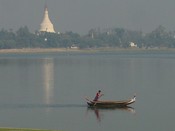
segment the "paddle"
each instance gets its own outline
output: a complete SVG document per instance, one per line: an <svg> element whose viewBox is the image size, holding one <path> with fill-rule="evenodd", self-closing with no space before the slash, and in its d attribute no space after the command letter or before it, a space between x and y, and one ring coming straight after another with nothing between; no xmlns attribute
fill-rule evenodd
<svg viewBox="0 0 175 131"><path fill-rule="evenodd" d="M86 100L93 104L93 106L95 106L97 102L98 101L93 101L89 99L86 97L85 98Z"/></svg>
<svg viewBox="0 0 175 131"><path fill-rule="evenodd" d="M86 100L92 103L94 102L86 97L85 98Z"/></svg>
<svg viewBox="0 0 175 131"><path fill-rule="evenodd" d="M95 106L98 101L93 101L86 97L85 98L86 100L92 103L94 103L93 106ZM105 94L101 94L99 97L99 98L103 96Z"/></svg>

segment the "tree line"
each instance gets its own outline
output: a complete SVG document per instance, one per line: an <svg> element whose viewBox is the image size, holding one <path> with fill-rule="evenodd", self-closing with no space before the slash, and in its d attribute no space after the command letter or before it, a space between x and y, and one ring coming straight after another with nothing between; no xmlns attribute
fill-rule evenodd
<svg viewBox="0 0 175 131"><path fill-rule="evenodd" d="M102 31L99 29L93 29L89 30L88 34L82 36L77 33L73 33L72 31L63 33L56 33L40 32L36 31L35 33L31 33L28 28L27 26L23 27L21 27L16 31L15 32L11 29L9 30L1 29L0 34L0 49L25 48L66 48L77 47L81 49L86 48L112 47L127 48L129 48L131 42L137 44L138 49L139 48L159 48L164 47L171 48L175 48L175 31L171 32L173 31L167 32L165 28L166 27L164 27L160 25L156 29L149 33L144 34L142 31L136 31L128 30L123 28L119 28L107 29Z"/></svg>

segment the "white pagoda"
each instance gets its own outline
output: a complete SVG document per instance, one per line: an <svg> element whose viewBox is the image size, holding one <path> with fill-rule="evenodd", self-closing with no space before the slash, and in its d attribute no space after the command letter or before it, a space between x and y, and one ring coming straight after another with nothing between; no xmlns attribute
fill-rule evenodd
<svg viewBox="0 0 175 131"><path fill-rule="evenodd" d="M42 23L41 22L39 31L42 32L48 32L55 33L55 31L52 23L49 17L48 12L47 6L45 6L44 15Z"/></svg>

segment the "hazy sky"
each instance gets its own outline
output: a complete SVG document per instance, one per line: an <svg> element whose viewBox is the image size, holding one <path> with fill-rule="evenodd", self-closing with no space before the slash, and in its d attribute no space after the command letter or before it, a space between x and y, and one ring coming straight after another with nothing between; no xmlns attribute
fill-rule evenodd
<svg viewBox="0 0 175 131"><path fill-rule="evenodd" d="M169 31L175 31L175 0L47 0L47 2L50 18L55 27L55 30L60 32L71 31L81 34L85 34L92 28L100 27L101 29L119 27L134 30L141 30L144 32L150 32L156 28L160 25L162 25ZM46 0L0 0L0 28L9 29L11 28L15 30L22 26L28 26L31 32L39 29L41 22L43 18L43 13Z"/></svg>

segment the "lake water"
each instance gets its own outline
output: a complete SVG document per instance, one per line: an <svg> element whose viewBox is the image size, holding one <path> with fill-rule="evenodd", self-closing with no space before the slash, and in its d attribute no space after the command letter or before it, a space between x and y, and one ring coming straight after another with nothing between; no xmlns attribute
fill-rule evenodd
<svg viewBox="0 0 175 131"><path fill-rule="evenodd" d="M60 53L26 54L0 54L0 127L30 128L43 129L58 129L64 131L114 131L118 130L123 131L170 131L174 130L175 110L175 106L174 102L175 98L175 52L158 52L154 51L144 52L133 52L122 51L118 52L104 52L88 54L90 53ZM136 103L132 104L132 108L126 109L97 109L95 110L87 108L85 97L93 99L96 93L100 89L104 94L101 100L121 100L131 98L136 92L137 98Z"/></svg>

